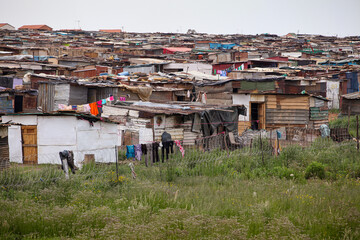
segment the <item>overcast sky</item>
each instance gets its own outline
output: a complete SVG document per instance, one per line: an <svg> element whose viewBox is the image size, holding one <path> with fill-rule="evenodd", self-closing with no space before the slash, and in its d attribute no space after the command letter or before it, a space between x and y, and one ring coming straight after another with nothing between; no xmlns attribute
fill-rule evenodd
<svg viewBox="0 0 360 240"><path fill-rule="evenodd" d="M45 0L0 0L0 22L8 23L17 28L27 24L47 24L55 30L78 28L78 23L83 30L116 29L122 28L129 32L186 32L189 28L194 29L198 32L231 34L235 33L250 34L272 33L283 35L290 32L345 36L352 35L360 35L360 0L125 0L63 0L59 1Z"/></svg>

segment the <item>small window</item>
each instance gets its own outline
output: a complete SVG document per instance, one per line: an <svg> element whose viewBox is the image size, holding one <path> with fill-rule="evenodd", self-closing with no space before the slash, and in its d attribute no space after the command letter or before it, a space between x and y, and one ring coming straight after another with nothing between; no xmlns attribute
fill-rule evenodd
<svg viewBox="0 0 360 240"><path fill-rule="evenodd" d="M177 96L177 101L185 101L185 96Z"/></svg>

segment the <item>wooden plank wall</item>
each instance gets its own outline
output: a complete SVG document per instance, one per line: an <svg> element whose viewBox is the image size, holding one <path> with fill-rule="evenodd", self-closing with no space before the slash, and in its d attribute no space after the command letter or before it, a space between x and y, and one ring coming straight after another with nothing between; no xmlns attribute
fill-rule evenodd
<svg viewBox="0 0 360 240"><path fill-rule="evenodd" d="M251 122L249 121L239 121L238 124L238 132L240 136L245 130L250 128L251 126Z"/></svg>
<svg viewBox="0 0 360 240"><path fill-rule="evenodd" d="M266 98L266 128L273 128L287 126L300 127L304 127L308 124L309 120L309 96L302 96L280 95L267 95Z"/></svg>

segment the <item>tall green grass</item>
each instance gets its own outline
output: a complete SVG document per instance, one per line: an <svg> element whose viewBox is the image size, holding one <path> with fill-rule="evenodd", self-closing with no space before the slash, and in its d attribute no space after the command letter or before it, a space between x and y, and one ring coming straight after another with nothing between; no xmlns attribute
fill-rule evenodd
<svg viewBox="0 0 360 240"><path fill-rule="evenodd" d="M332 128L340 127L343 128L348 128L349 125L349 133L352 137L356 137L356 127L357 125L356 120L356 116L351 116L350 118L350 122L348 116L342 116L330 122L329 123L329 127ZM360 119L359 122L360 124Z"/></svg>
<svg viewBox="0 0 360 240"><path fill-rule="evenodd" d="M294 145L283 149L281 155L276 157L266 150L262 156L256 143L251 152L243 149L228 152L220 149L209 152L188 149L184 158L178 153L164 163L157 163L150 167L145 167L143 162L135 162L136 179L132 178L130 168L125 164L120 164L117 177L115 164L105 165L92 164L86 165L68 180L64 179L62 170L55 166L28 167L14 166L7 172L7 182L2 172L0 183L0 239L201 239L360 239L360 157L353 142L341 145L322 139L315 142L308 148ZM314 161L324 167L325 179L313 178L305 179L305 173ZM8 184L15 181L16 185ZM262 147L267 147L263 141Z"/></svg>

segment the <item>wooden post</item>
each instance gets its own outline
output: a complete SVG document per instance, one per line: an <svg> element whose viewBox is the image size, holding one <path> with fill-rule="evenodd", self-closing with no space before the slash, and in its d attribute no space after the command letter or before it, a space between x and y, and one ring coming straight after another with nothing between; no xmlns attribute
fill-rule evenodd
<svg viewBox="0 0 360 240"><path fill-rule="evenodd" d="M348 107L348 128L347 126L349 132L350 118L350 104Z"/></svg>
<svg viewBox="0 0 360 240"><path fill-rule="evenodd" d="M227 152L229 158L229 149L227 145L226 134L225 132L224 134L224 138L223 136L224 140L224 142Z"/></svg>
<svg viewBox="0 0 360 240"><path fill-rule="evenodd" d="M276 141L277 139L276 144L276 156L280 155L279 154L279 140L277 132L276 133Z"/></svg>
<svg viewBox="0 0 360 240"><path fill-rule="evenodd" d="M250 152L251 154L252 146L253 139L250 139Z"/></svg>
<svg viewBox="0 0 360 240"><path fill-rule="evenodd" d="M118 154L117 147L115 144L115 152L116 166L116 170L117 180L119 179L119 175L118 172L119 174L118 169Z"/></svg>
<svg viewBox="0 0 360 240"><path fill-rule="evenodd" d="M260 134L260 143L261 155L263 166L265 166L264 160L263 149L262 144L261 131Z"/></svg>
<svg viewBox="0 0 360 240"><path fill-rule="evenodd" d="M272 154L273 152L272 139L272 134L273 130L271 128L270 130L270 141L269 142L272 150Z"/></svg>
<svg viewBox="0 0 360 240"><path fill-rule="evenodd" d="M356 117L356 135L357 147L357 151L359 151L359 127L358 114Z"/></svg>

